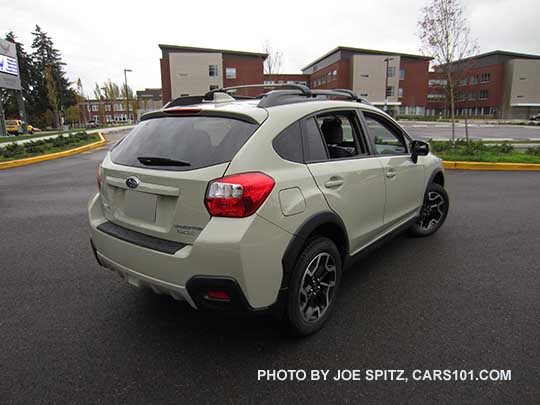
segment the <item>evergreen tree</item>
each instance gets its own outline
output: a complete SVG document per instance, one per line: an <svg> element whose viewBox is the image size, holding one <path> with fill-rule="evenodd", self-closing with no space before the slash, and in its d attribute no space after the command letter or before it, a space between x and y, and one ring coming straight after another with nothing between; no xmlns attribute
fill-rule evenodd
<svg viewBox="0 0 540 405"><path fill-rule="evenodd" d="M31 94L29 109L35 121L42 125L47 126L53 124L58 127L57 111L61 111L70 106L76 104L77 100L75 91L71 87L71 83L67 78L63 68L65 64L62 60L60 52L54 46L52 39L37 24L33 34L32 48L32 62L34 66L35 78ZM50 111L55 118L53 122L47 122L51 116ZM51 105L51 100L57 100L57 105ZM50 71L49 83L45 74ZM52 88L55 93L54 95L49 94ZM54 83L50 83L51 79Z"/></svg>

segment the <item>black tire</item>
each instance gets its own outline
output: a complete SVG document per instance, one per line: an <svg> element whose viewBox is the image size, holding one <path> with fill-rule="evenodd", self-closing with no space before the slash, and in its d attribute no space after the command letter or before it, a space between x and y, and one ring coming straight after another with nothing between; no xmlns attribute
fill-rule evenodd
<svg viewBox="0 0 540 405"><path fill-rule="evenodd" d="M431 183L427 189L424 198L424 203L421 210L421 215L418 221L408 229L409 234L416 237L422 237L429 236L436 232L444 223L448 214L449 206L449 198L445 189L440 185L436 183Z"/></svg>
<svg viewBox="0 0 540 405"><path fill-rule="evenodd" d="M306 336L314 333L320 329L329 317L334 306L341 279L342 265L340 254L333 241L325 237L318 237L308 242L299 257L291 276L285 308L285 315L283 319L290 333L296 336Z"/></svg>

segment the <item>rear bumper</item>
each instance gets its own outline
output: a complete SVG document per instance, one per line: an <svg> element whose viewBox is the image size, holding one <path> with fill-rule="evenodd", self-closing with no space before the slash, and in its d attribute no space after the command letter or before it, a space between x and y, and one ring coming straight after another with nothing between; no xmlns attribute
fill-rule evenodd
<svg viewBox="0 0 540 405"><path fill-rule="evenodd" d="M158 293L168 294L176 299L185 300L195 308L207 307L213 309L215 302L208 306L206 301L201 301L201 285L215 286L220 285L229 289L234 297L234 305L218 305L218 307L239 309L236 304L242 303L246 310L258 310L267 308L276 302L281 284L283 273L281 260L292 235L262 218L256 215L243 219L223 218L212 218L197 238L193 245L185 245L175 252L167 253L131 243L99 230L98 227L107 221L102 212L99 194L90 201L88 209L92 244L98 261L101 265L118 273L131 284L140 287L148 287ZM194 284L191 280L199 280Z"/></svg>

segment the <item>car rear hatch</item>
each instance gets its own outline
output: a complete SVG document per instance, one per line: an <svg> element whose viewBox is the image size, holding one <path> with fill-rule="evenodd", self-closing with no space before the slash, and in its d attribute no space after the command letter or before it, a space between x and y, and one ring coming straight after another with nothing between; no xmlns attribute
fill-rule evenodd
<svg viewBox="0 0 540 405"><path fill-rule="evenodd" d="M109 157L103 162L101 170L101 193L105 217L112 223L134 231L158 238L188 244L192 244L211 218L203 202L209 181L223 176L230 161L259 126L257 120L241 115L218 116L213 110L210 115L159 114L138 124L111 152Z"/></svg>

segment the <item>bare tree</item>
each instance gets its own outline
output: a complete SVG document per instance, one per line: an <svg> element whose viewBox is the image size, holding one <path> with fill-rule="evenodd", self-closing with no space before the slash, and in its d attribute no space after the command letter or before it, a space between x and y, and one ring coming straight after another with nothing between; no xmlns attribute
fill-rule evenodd
<svg viewBox="0 0 540 405"><path fill-rule="evenodd" d="M444 73L447 81L446 89L450 100L450 111L452 126L452 142L455 142L455 93L457 72L463 68L460 63L456 63L476 52L477 48L476 41L471 39L470 29L459 0L428 0L427 4L422 10L422 16L418 22L419 36L422 44L421 51L433 58L436 65L436 70Z"/></svg>
<svg viewBox="0 0 540 405"><path fill-rule="evenodd" d="M273 49L269 41L265 41L263 45L263 52L268 55L265 61L264 66L264 73L268 75L278 74L281 68L282 62L282 58L283 54L281 51Z"/></svg>

